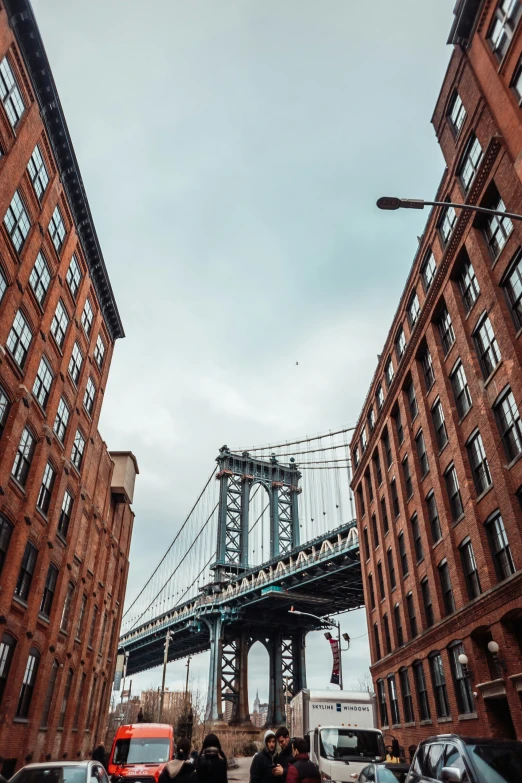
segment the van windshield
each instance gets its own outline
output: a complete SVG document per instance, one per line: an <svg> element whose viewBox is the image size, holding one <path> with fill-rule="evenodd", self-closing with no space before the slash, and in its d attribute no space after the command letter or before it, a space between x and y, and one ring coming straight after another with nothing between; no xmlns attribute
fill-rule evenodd
<svg viewBox="0 0 522 783"><path fill-rule="evenodd" d="M116 741L113 760L112 763L121 765L132 764L162 763L169 761L170 744L168 737L162 738L139 738L121 739Z"/></svg>
<svg viewBox="0 0 522 783"><path fill-rule="evenodd" d="M372 760L379 760L384 758L384 748L382 736L379 732L365 730L342 728L325 728L320 731L320 753L322 757L332 760L339 760L344 761L365 759Z"/></svg>

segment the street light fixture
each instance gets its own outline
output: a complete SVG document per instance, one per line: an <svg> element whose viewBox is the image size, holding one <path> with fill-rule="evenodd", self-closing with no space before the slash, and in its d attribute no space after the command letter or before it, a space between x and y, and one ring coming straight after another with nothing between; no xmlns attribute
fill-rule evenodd
<svg viewBox="0 0 522 783"><path fill-rule="evenodd" d="M348 648L341 648L341 640L340 623L338 623L329 618L322 618L313 614L296 610L295 610L293 606L289 609L289 613L304 616L310 617L322 623L337 629L337 638L339 649L339 680L340 690L343 690L342 658L341 653L347 651L349 648L349 644L350 638L348 634L344 633L342 635L343 639L348 642ZM332 638L332 636L329 632L325 632L324 636L329 642Z"/></svg>
<svg viewBox="0 0 522 783"><path fill-rule="evenodd" d="M447 201L426 201L418 199L404 199L396 197L382 197L377 200L376 204L379 209L389 211L393 211L401 208L412 209L424 209L425 206L433 206L450 207L468 210L488 215L493 215L514 220L522 220L522 215L517 214L504 211L496 210L469 204L455 203Z"/></svg>
<svg viewBox="0 0 522 783"><path fill-rule="evenodd" d="M169 648L169 643L174 637L174 635L170 629L167 630L164 648L164 659L163 666L162 685L160 698L159 713L159 717L158 722L161 723L163 714L164 701L165 689L166 669L168 660Z"/></svg>

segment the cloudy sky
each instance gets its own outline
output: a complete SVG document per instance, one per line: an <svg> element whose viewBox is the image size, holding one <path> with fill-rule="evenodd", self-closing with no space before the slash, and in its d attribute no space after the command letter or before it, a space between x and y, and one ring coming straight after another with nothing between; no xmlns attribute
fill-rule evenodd
<svg viewBox="0 0 522 783"><path fill-rule="evenodd" d="M381 194L430 198L434 193L444 168L430 120L450 54L446 43L455 0L325 0L32 0L72 136L126 334L116 346L100 427L110 449L133 449L140 467L134 506L136 516L127 596L135 595L173 537L210 472L219 446L263 443L355 424L427 216L413 212L381 213L374 205ZM356 638L344 659L347 685L365 672L369 661L364 613L343 616L343 628ZM326 687L328 677L320 664L326 642L320 633L308 636L308 678L310 686ZM250 696L268 697L267 655L253 648L250 658ZM179 688L185 674L183 662L169 664L167 684ZM158 669L136 677L132 690L161 683ZM193 660L194 681L206 686L207 655Z"/></svg>

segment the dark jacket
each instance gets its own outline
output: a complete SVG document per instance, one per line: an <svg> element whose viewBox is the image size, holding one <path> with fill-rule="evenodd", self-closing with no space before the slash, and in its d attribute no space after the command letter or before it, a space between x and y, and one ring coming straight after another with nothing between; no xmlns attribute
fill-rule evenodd
<svg viewBox="0 0 522 783"><path fill-rule="evenodd" d="M174 779L182 781L185 783L195 783L198 779L196 770L192 761L172 760L163 767L158 779L158 783L170 783Z"/></svg>
<svg viewBox="0 0 522 783"><path fill-rule="evenodd" d="M283 769L283 776L278 777L274 779L283 783L286 781L289 764L293 763L292 745L290 742L287 747L279 752L276 759L276 763L280 764Z"/></svg>
<svg viewBox="0 0 522 783"><path fill-rule="evenodd" d="M281 779L280 777L276 777L272 774L272 770L275 765L276 754L272 755L265 746L264 748L253 757L250 769L250 783L272 783Z"/></svg>
<svg viewBox="0 0 522 783"><path fill-rule="evenodd" d="M198 783L228 783L227 772L227 761L222 752L216 747L206 747L200 754L197 765L197 776Z"/></svg>
<svg viewBox="0 0 522 783"><path fill-rule="evenodd" d="M309 760L309 756L308 753L298 754L288 768L286 783L313 783L316 781L320 780L320 775L319 770L316 764Z"/></svg>

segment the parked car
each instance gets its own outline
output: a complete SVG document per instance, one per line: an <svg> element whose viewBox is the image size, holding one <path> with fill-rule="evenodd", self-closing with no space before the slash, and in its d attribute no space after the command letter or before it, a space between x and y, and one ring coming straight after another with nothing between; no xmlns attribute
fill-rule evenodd
<svg viewBox="0 0 522 783"><path fill-rule="evenodd" d="M11 778L10 783L109 783L106 771L100 763L93 761L77 761L67 762L31 763L22 768Z"/></svg>
<svg viewBox="0 0 522 783"><path fill-rule="evenodd" d="M411 766L406 763L399 763L385 762L377 764L377 763L367 765L359 774L353 773L352 777L357 781L361 783L398 783L405 783L407 775Z"/></svg>
<svg viewBox="0 0 522 783"><path fill-rule="evenodd" d="M505 740L472 738L450 734L430 737L419 744L405 783L431 783L435 781L445 781L445 783L520 783L522 779L522 742Z"/></svg>

